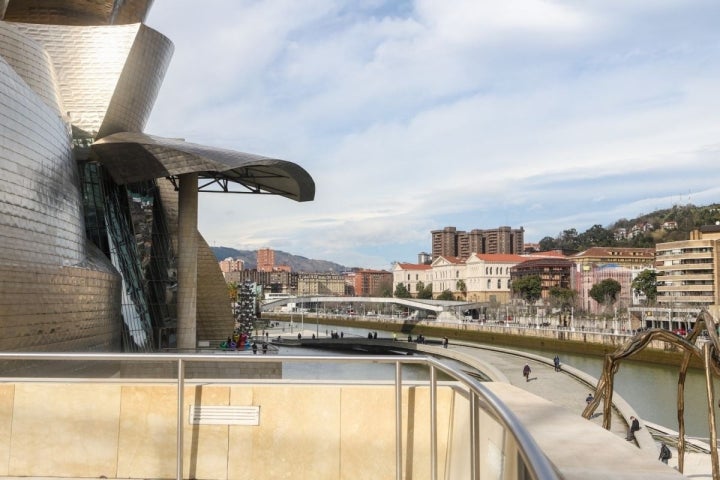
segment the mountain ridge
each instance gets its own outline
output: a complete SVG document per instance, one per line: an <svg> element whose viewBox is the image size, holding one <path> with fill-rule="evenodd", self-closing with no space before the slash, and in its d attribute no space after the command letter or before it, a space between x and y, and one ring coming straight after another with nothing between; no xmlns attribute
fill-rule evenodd
<svg viewBox="0 0 720 480"><path fill-rule="evenodd" d="M351 268L330 261L313 259L298 255L291 254L280 250L274 250L276 265L289 265L293 272L314 273L321 273L325 272L340 273L351 270ZM210 247L218 261L224 260L229 257L243 260L246 269L257 269L257 250L242 250L221 246L219 247Z"/></svg>
<svg viewBox="0 0 720 480"><path fill-rule="evenodd" d="M538 241L542 251L559 249L570 252L576 252L595 246L638 247L654 247L656 243L661 243L688 239L691 231L705 225L719 224L720 220L720 202L704 206L696 206L692 204L676 205L670 208L656 210L646 214L642 214L633 219L620 218L606 227L596 224L580 234L574 227L560 232L555 238L547 236ZM275 250L276 265L289 265L292 271L310 273L332 272L339 273L353 269L330 261L311 259L281 251ZM257 265L257 250L240 250L223 246L211 248L218 261L230 257L244 260L246 269L254 269ZM651 229L645 230L631 238L617 239L614 232L621 227L630 232L633 226L646 223L652 225ZM662 228L664 222L677 222L677 229L667 230Z"/></svg>

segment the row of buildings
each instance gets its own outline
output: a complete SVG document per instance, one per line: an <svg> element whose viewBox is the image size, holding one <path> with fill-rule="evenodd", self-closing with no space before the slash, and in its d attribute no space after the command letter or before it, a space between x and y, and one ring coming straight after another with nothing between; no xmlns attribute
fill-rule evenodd
<svg viewBox="0 0 720 480"><path fill-rule="evenodd" d="M689 240L656 244L656 248L594 247L573 255L565 255L561 252L521 253L532 249L522 248L514 242L522 238L523 230L506 227L490 230L473 230L470 235L450 227L431 232L433 254L419 253L417 263L395 262L391 271L358 269L343 273L313 273L291 272L289 268L279 268L266 262L263 270L244 270L240 261L229 259L219 262L227 283L251 282L263 285L266 291L296 295L345 295L366 297L386 295L401 285L415 298L425 289L430 287L434 298L449 291L456 300L503 305L512 302L512 282L524 276L537 275L541 280L543 301L549 302L552 287L571 289L576 293L575 308L590 313L600 313L604 307L590 297L590 290L605 279L613 279L622 286L614 306L620 308L646 304L642 294L634 291L631 284L637 275L647 269L657 271L657 306L661 308L699 308L720 303L718 288L720 272L718 245L720 241L720 225L711 225L692 232ZM465 255L469 238L472 245L494 250L490 252L472 252ZM263 258L272 258L271 249L264 249ZM486 241L475 244L483 235Z"/></svg>
<svg viewBox="0 0 720 480"><path fill-rule="evenodd" d="M709 225L692 232L688 240L660 243L653 248L595 247L567 257L560 252L545 252L529 254L484 253L472 253L466 258L448 255L437 255L430 264L424 263L425 254L421 254L417 264L397 263L393 269L393 290L401 283L414 296L418 296L418 286L432 285L433 296L449 290L455 298L473 302L508 303L511 299L511 285L514 280L529 275L539 275L542 283L542 298L548 300L552 286L572 289L577 293L576 308L592 313L598 313L603 308L589 296L591 288L607 278L620 282L621 290L616 306L625 307L642 304L644 299L632 289L632 281L641 271L649 269L657 272L657 306L663 308L700 308L720 304L720 256L718 248L720 243L720 225Z"/></svg>
<svg viewBox="0 0 720 480"><path fill-rule="evenodd" d="M371 297L384 296L391 292L392 286L392 273L384 270L356 269L352 271L340 273L326 272L294 272L284 269L277 269L273 271L261 271L257 269L242 269L222 273L226 282L238 285L247 282L254 283L262 286L264 293L280 293L298 296L350 296ZM222 262L232 262L231 258Z"/></svg>

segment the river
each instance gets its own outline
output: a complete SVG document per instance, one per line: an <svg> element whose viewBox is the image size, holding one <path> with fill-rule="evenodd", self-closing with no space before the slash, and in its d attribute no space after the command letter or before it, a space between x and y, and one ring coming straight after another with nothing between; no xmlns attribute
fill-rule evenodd
<svg viewBox="0 0 720 480"><path fill-rule="evenodd" d="M615 392L624 398L636 411L642 419L676 430L678 429L677 412L677 389L678 367L666 366L630 361L624 361L615 376ZM707 408L707 397L704 371L690 368L685 383L685 420L686 432L690 437L709 438ZM337 378L393 379L393 366L386 365L377 370L368 370L367 366L359 365L352 367L336 364L324 364L322 369L310 364L289 364L284 367L283 377L308 379ZM576 368L596 378L601 377L603 358L577 354L562 354L561 359L562 363ZM305 323L304 330L318 332L321 337L325 335L325 331L342 330L346 336L366 337L369 330L357 328L310 323ZM423 370L411 370L403 373L404 379L423 378ZM552 358L556 353L546 351L525 349L526 352ZM720 393L720 382L714 379L715 392ZM288 349L284 353L299 354L298 349ZM312 354L334 354L314 350ZM720 414L716 399L716 416Z"/></svg>

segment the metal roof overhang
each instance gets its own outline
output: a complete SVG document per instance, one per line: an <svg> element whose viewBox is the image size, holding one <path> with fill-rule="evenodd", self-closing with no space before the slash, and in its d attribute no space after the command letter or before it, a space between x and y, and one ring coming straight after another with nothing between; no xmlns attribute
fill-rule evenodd
<svg viewBox="0 0 720 480"><path fill-rule="evenodd" d="M125 184L166 177L177 185L177 176L188 173L197 173L200 180L199 191L212 192L263 194L279 195L301 202L314 200L315 185L311 176L301 167L291 162L246 153L189 143L182 140L152 136L142 133L122 132L107 136L94 142L91 148L99 162L104 165L116 183Z"/></svg>

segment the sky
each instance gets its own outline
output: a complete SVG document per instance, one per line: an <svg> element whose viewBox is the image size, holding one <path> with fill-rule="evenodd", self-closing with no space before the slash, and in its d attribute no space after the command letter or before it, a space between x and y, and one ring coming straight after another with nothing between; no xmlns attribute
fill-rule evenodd
<svg viewBox="0 0 720 480"><path fill-rule="evenodd" d="M459 230L524 227L526 243L573 228L580 232L679 204L706 205L720 201L720 4L717 0L346 0L205 0L156 0L145 23L172 40L175 50L145 133L291 161L303 167L316 181L315 201L298 203L282 197L263 195L200 194L198 228L210 245L253 250L266 247L350 267L390 269L395 261L416 263L418 253L431 251L431 231L454 225Z"/></svg>

